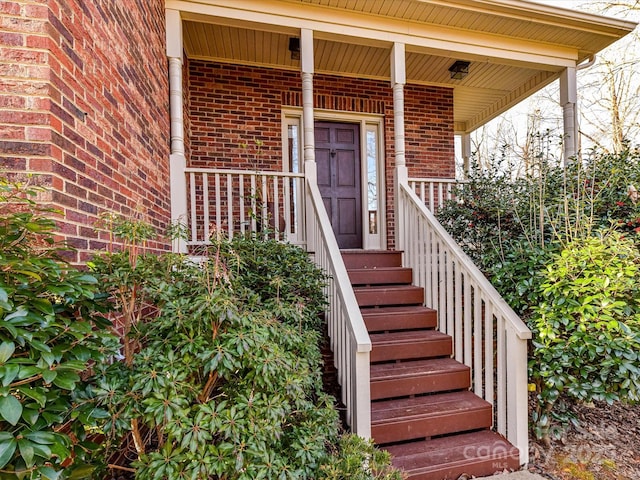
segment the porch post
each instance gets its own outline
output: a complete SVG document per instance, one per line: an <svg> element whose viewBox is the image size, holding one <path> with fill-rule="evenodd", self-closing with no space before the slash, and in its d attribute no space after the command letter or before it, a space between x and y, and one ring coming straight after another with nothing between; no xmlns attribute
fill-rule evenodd
<svg viewBox="0 0 640 480"><path fill-rule="evenodd" d="M406 80L405 45L401 43L394 43L391 52L391 84L393 91L394 117L394 140L395 160L394 183L395 235L395 242L396 248L403 248L403 239L401 238L400 217L400 210L399 208L400 196L399 184L408 184L408 170L406 166L405 151L404 93L404 87Z"/></svg>
<svg viewBox="0 0 640 480"><path fill-rule="evenodd" d="M171 150L169 162L171 222L176 223L185 223L188 217L187 212L187 186L185 174L186 162L184 142L183 95L183 45L182 22L179 11L166 9L166 50L168 59L169 73L170 103L170 116L171 128L170 132ZM177 253L187 253L187 246L184 239L176 239L173 243L173 251Z"/></svg>
<svg viewBox="0 0 640 480"><path fill-rule="evenodd" d="M301 29L301 62L303 117L303 148L304 170L307 183L313 185L317 184L317 170L315 158L314 104L313 89L314 60L313 41L313 31L309 29ZM313 226L311 221L306 223L306 233L307 251L314 251L315 247L312 245L314 236L310 230ZM307 211L311 211L310 198L307 197L306 202Z"/></svg>
<svg viewBox="0 0 640 480"><path fill-rule="evenodd" d="M579 153L579 135L577 121L577 112L576 108L577 100L577 88L576 67L568 67L561 73L560 80L560 103L563 109L564 138L563 142L564 148L564 158L565 164L572 157Z"/></svg>
<svg viewBox="0 0 640 480"><path fill-rule="evenodd" d="M471 137L469 133L465 133L461 135L461 152L463 159L463 171L464 179L467 180L470 168L471 146Z"/></svg>

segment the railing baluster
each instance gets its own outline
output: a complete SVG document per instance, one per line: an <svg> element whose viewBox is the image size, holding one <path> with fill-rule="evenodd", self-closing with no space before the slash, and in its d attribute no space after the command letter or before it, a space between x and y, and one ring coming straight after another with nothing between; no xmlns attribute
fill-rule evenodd
<svg viewBox="0 0 640 480"><path fill-rule="evenodd" d="M284 234L285 239L290 237L297 232L292 231L291 218L291 179L283 178L284 199L285 199L283 207L285 229Z"/></svg>
<svg viewBox="0 0 640 480"><path fill-rule="evenodd" d="M208 241L210 237L210 224L209 201L209 195L208 174L203 172L203 206L204 236L203 240Z"/></svg>
<svg viewBox="0 0 640 480"><path fill-rule="evenodd" d="M244 235L246 231L245 216L245 209L244 186L244 175L240 173L239 178L239 198L240 210L239 214L240 218L240 232Z"/></svg>
<svg viewBox="0 0 640 480"><path fill-rule="evenodd" d="M474 282L474 360L473 364L474 386L474 392L479 396L484 398L484 387L482 379L483 365L482 355L483 349L482 320L483 322L482 314L483 306L482 298L478 286Z"/></svg>
<svg viewBox="0 0 640 480"><path fill-rule="evenodd" d="M464 343L464 363L470 367L473 365L472 358L472 343L473 339L472 332L473 305L472 300L472 291L469 276L464 274L464 293L463 295L464 299L463 303L464 303L463 311L464 315L464 330L465 334Z"/></svg>
<svg viewBox="0 0 640 480"><path fill-rule="evenodd" d="M221 239L222 228L221 221L221 195L220 174L216 172L215 177L215 181L216 203L216 219L215 223L216 231L216 235L217 241Z"/></svg>
<svg viewBox="0 0 640 480"><path fill-rule="evenodd" d="M233 207L233 195L232 191L233 183L232 176L229 172L226 177L227 181L227 226L228 238L232 239L234 235Z"/></svg>
<svg viewBox="0 0 640 480"><path fill-rule="evenodd" d="M279 225L280 213L279 209L280 203L279 191L278 184L278 179L274 176L272 180L273 182L273 221L275 236L276 240L281 240L280 237L281 234Z"/></svg>
<svg viewBox="0 0 640 480"><path fill-rule="evenodd" d="M190 180L191 212L191 242L197 242L197 211L196 207L197 203L196 194L196 180L195 173L189 173Z"/></svg>
<svg viewBox="0 0 640 480"><path fill-rule="evenodd" d="M397 225L400 240L398 248L405 251L407 265L415 269L417 284L425 288L425 305L437 308L440 316L439 329L453 336L455 357L471 367L474 392L493 404L495 415L495 428L519 448L521 464L528 462L526 368L527 339L531 338L531 333L478 269L437 221L427 204L434 210L440 207L446 199L452 198L452 181L415 182L410 178L411 184L400 184ZM417 190L429 190L429 199L419 198Z"/></svg>
<svg viewBox="0 0 640 480"><path fill-rule="evenodd" d="M498 431L506 432L507 416L506 390L507 386L506 369L500 367L497 371L497 419L497 425ZM506 328L503 316L496 312L496 326L497 330L496 341L496 346L497 352L496 359L497 365L502 365L509 360L505 355L506 345Z"/></svg>
<svg viewBox="0 0 640 480"><path fill-rule="evenodd" d="M484 328L484 364L483 366L485 374L484 382L485 384L485 400L494 403L494 375L495 371L494 364L494 333L493 306L491 301L485 298L484 301L484 316L483 320Z"/></svg>
<svg viewBox="0 0 640 480"><path fill-rule="evenodd" d="M454 264L452 263L454 270L454 306L455 332L454 336L455 346L455 360L462 362L464 361L463 352L465 337L465 333L463 329L463 311L462 278L461 267L458 263Z"/></svg>

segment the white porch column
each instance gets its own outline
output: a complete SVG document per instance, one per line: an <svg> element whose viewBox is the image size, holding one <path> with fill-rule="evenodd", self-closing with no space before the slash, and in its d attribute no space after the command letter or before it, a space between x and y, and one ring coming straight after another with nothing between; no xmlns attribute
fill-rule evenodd
<svg viewBox="0 0 640 480"><path fill-rule="evenodd" d="M563 109L564 139L563 143L564 147L564 161L566 162L577 154L579 150L579 135L577 121L577 88L576 67L567 67L562 73L560 77L560 103Z"/></svg>
<svg viewBox="0 0 640 480"><path fill-rule="evenodd" d="M391 84L393 91L394 117L394 140L395 160L394 183L395 233L395 242L396 248L403 248L402 239L400 234L399 185L408 183L408 170L406 165L405 152L404 86L406 83L406 72L405 45L401 43L394 43L391 52Z"/></svg>
<svg viewBox="0 0 640 480"><path fill-rule="evenodd" d="M301 29L301 52L302 97L303 109L303 149L304 171L307 182L314 185L317 184L317 170L315 158L314 102L313 91L314 58L313 43L313 31L308 29ZM312 243L314 238L312 232L308 230L313 226L308 221L306 225L307 230L306 234L307 248L308 251L314 251L315 247ZM306 198L306 209L313 208L309 204L311 198Z"/></svg>
<svg viewBox="0 0 640 480"><path fill-rule="evenodd" d="M305 175L310 178L316 179L315 148L314 115L313 80L314 68L313 31L308 29L301 29L301 60L302 82L303 117L304 139L304 150L303 154L305 165Z"/></svg>
<svg viewBox="0 0 640 480"><path fill-rule="evenodd" d="M461 152L463 160L463 171L464 179L467 180L470 168L471 146L471 137L469 133L465 133L461 135Z"/></svg>
<svg viewBox="0 0 640 480"><path fill-rule="evenodd" d="M171 139L171 150L169 162L171 222L176 223L187 223L187 185L185 173L186 163L184 140L183 95L183 45L182 22L179 11L166 9L166 50L168 59L169 71ZM187 253L187 246L184 239L178 239L173 241L173 251L177 253Z"/></svg>

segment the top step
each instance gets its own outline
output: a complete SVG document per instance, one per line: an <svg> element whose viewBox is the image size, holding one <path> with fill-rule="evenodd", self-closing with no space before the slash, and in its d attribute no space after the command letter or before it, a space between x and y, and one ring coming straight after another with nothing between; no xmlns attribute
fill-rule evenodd
<svg viewBox="0 0 640 480"><path fill-rule="evenodd" d="M342 256L347 269L359 269L389 267L402 267L402 251L372 250L341 250Z"/></svg>

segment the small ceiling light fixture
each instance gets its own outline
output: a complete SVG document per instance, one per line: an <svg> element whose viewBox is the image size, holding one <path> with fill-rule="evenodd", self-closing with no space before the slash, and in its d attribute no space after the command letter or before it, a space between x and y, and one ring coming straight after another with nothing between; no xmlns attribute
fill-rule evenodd
<svg viewBox="0 0 640 480"><path fill-rule="evenodd" d="M450 66L448 70L449 70L451 79L460 80L464 79L468 75L469 71L470 62L467 61L457 60Z"/></svg>
<svg viewBox="0 0 640 480"><path fill-rule="evenodd" d="M294 60L299 60L300 58L300 38L294 37L290 37L289 40L289 44L288 48L291 54L291 59Z"/></svg>

